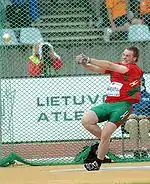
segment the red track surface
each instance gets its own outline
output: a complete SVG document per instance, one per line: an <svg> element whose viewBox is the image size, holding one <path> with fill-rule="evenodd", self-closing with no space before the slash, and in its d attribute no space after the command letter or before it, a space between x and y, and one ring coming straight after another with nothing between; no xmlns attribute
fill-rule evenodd
<svg viewBox="0 0 150 184"><path fill-rule="evenodd" d="M9 154L13 151L18 154L22 157L29 159L30 158L48 158L53 157L51 158L66 157L74 157L77 153L81 151L83 147L91 143L88 141L84 141L80 142L70 142L52 143L30 143L14 144L13 146L9 144L3 145L2 146L2 153L3 157L7 156ZM123 144L122 140L113 140L110 145L110 151L118 155L122 154ZM124 142L124 149L127 150L133 149L135 148L130 140L126 139ZM147 145L147 148L150 148L150 145Z"/></svg>

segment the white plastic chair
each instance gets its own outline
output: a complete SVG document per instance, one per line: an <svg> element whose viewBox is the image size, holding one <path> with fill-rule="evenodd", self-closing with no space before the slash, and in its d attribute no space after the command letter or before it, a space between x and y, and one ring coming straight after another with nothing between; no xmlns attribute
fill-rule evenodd
<svg viewBox="0 0 150 184"><path fill-rule="evenodd" d="M132 42L133 41L149 41L150 39L150 32L148 26L141 24L137 24L139 25L134 25L129 28L128 39L128 40Z"/></svg>
<svg viewBox="0 0 150 184"><path fill-rule="evenodd" d="M40 41L43 41L43 38L41 34L39 29L37 28L21 28L20 37L20 43L25 44L34 44Z"/></svg>
<svg viewBox="0 0 150 184"><path fill-rule="evenodd" d="M18 45L19 44L14 31L13 29L0 29L0 45ZM4 34L9 34L11 37L10 41L7 43L4 42L3 37Z"/></svg>

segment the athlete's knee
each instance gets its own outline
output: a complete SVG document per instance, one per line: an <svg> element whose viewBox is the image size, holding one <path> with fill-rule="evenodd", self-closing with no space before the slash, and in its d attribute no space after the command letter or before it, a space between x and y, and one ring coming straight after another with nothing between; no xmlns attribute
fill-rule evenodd
<svg viewBox="0 0 150 184"><path fill-rule="evenodd" d="M101 141L106 142L104 141L110 140L111 135L110 135L106 132L102 131L101 137Z"/></svg>
<svg viewBox="0 0 150 184"><path fill-rule="evenodd" d="M102 129L101 138L101 142L102 144L109 143L110 143L111 135L113 134L108 133L110 132L104 131Z"/></svg>
<svg viewBox="0 0 150 184"><path fill-rule="evenodd" d="M86 112L83 117L81 121L83 126L92 125L93 124L97 124L98 122L98 118L95 112L90 110L91 111Z"/></svg>
<svg viewBox="0 0 150 184"><path fill-rule="evenodd" d="M109 141L111 137L111 135L115 132L116 128L117 128L115 124L113 123L108 122L107 124L106 122L106 124L102 130L101 139L103 141Z"/></svg>

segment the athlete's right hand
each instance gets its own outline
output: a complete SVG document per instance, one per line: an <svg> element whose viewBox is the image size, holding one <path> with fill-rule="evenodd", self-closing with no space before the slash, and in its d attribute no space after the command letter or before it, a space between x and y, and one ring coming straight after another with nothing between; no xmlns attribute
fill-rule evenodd
<svg viewBox="0 0 150 184"><path fill-rule="evenodd" d="M76 62L79 64L85 65L90 63L90 58L83 54L81 54L76 57Z"/></svg>

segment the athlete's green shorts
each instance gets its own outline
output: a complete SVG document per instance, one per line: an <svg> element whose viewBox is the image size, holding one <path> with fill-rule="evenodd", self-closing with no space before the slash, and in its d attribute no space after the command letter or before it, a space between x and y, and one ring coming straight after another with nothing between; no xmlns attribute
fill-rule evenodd
<svg viewBox="0 0 150 184"><path fill-rule="evenodd" d="M131 112L132 108L132 104L128 102L124 102L124 101L122 102L108 103L104 103L99 105L92 108L90 109L93 111L94 111L99 119L99 122L109 121L110 122L115 123L118 128L128 117Z"/></svg>

